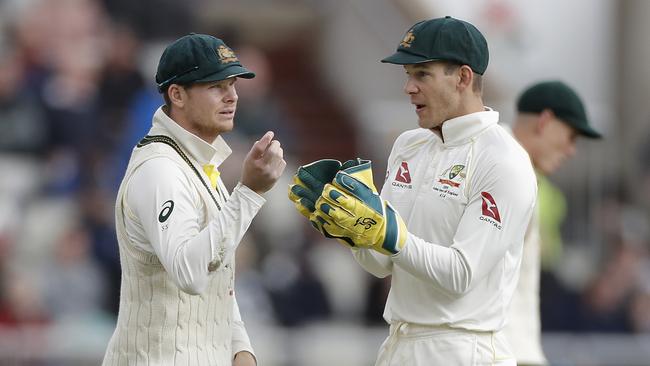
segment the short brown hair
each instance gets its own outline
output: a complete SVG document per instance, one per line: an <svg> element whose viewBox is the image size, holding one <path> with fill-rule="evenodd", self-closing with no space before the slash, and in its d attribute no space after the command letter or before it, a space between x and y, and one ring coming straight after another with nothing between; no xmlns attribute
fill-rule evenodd
<svg viewBox="0 0 650 366"><path fill-rule="evenodd" d="M169 88L169 86L167 86L162 92L162 96L166 107L169 108L171 108L171 104L172 104L168 94Z"/></svg>

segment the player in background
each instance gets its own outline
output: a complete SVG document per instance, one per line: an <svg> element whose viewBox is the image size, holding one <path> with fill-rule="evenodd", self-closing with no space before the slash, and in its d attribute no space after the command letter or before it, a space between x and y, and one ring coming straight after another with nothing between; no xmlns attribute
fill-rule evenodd
<svg viewBox="0 0 650 366"><path fill-rule="evenodd" d="M105 355L103 366L126 366L221 365L252 366L256 364L253 350L239 312L234 291L234 253L242 237L265 200L261 195L272 188L286 166L280 144L269 131L255 143L244 160L240 183L229 193L221 180L218 167L232 152L221 135L232 130L238 100L235 85L239 78L253 78L254 74L242 66L233 51L221 40L208 35L191 34L175 41L166 48L159 62L156 81L166 103L154 113L151 131L134 149L117 197L116 206L116 225L122 270L120 304L117 325Z"/></svg>
<svg viewBox="0 0 650 366"><path fill-rule="evenodd" d="M499 113L483 105L481 79L488 66L488 45L480 31L470 23L450 17L418 22L406 32L395 53L381 61L402 66L406 75L404 89L417 115L419 128L405 132L396 139L389 157L387 177L380 196L373 185L370 163L360 160L347 162L337 168L331 161L321 160L298 169L289 195L301 214L308 216L313 225L326 236L336 238L350 247L354 257L365 270L378 277L393 276L383 317L390 326L389 335L381 347L376 362L377 366L472 365L515 365L514 355L501 331L506 322L507 311L517 282L525 232L533 212L536 196L535 175L528 156L512 135L498 124Z"/></svg>
<svg viewBox="0 0 650 366"><path fill-rule="evenodd" d="M596 139L602 136L590 126L584 106L578 95L571 87L560 81L544 81L530 86L517 99L517 116L513 128L513 134L528 153L537 174L540 198L544 196L544 192L553 189L545 177L554 172L569 158L574 155L576 148L575 144L578 136ZM516 354L518 365L546 365L547 361L542 351L539 300L540 273L542 240L540 233L539 211L543 206L539 203L524 241L524 251L520 273L520 277L510 310L510 318L504 331Z"/></svg>

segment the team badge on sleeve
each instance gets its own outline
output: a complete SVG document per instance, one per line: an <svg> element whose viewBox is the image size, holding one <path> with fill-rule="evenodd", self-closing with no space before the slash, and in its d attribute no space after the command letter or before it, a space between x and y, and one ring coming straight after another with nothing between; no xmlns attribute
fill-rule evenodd
<svg viewBox="0 0 650 366"><path fill-rule="evenodd" d="M396 175L395 180L404 183L411 183L411 178L409 169L407 161L403 161L400 166Z"/></svg>
<svg viewBox="0 0 650 366"><path fill-rule="evenodd" d="M398 168L393 183L392 181L392 186L401 188L412 189L412 182L408 164L406 161L402 161L401 165Z"/></svg>
<svg viewBox="0 0 650 366"><path fill-rule="evenodd" d="M483 200L482 205L482 214L486 216L490 217L494 219L500 223L501 220L497 205L494 199L489 192L480 192Z"/></svg>
<svg viewBox="0 0 650 366"><path fill-rule="evenodd" d="M481 192L482 204L482 215L480 218L481 221L485 221L490 223L497 228L500 229L502 228L501 223L501 219L499 211L495 200L491 194L487 192Z"/></svg>

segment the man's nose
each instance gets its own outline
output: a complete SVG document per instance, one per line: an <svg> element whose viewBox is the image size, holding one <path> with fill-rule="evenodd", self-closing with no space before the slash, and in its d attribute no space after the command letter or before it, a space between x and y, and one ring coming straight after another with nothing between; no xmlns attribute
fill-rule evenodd
<svg viewBox="0 0 650 366"><path fill-rule="evenodd" d="M418 92L418 89L414 82L409 78L406 82L403 88L403 91L408 95L413 94Z"/></svg>

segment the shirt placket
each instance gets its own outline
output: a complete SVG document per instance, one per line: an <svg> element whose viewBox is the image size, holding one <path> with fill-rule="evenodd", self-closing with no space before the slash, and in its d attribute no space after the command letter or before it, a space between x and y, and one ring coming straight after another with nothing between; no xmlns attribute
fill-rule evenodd
<svg viewBox="0 0 650 366"><path fill-rule="evenodd" d="M407 223L411 222L418 206L421 201L420 197L430 194L431 184L437 173L436 167L439 165L441 150L439 144L431 143L426 153L422 155L415 170L414 185L414 193L411 208Z"/></svg>

